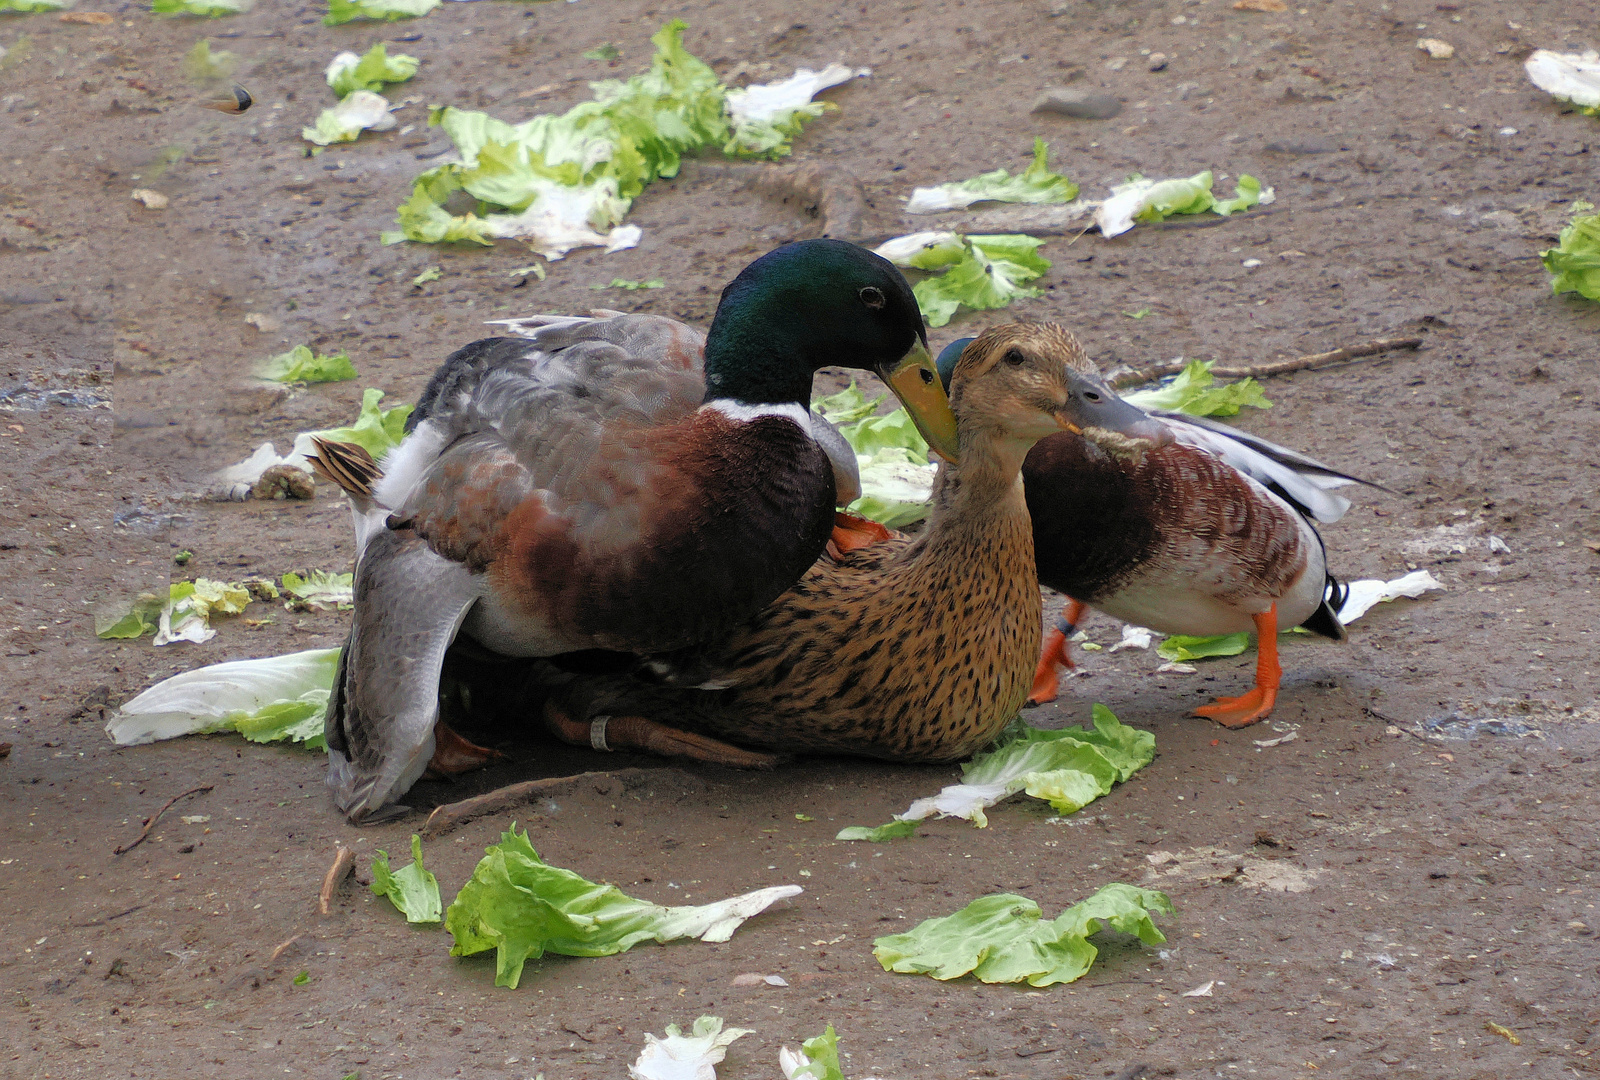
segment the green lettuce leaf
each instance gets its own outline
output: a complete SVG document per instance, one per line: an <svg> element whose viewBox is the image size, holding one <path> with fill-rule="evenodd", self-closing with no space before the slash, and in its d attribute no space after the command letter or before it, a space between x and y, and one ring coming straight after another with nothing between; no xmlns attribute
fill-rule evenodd
<svg viewBox="0 0 1600 1080"><path fill-rule="evenodd" d="M1173 635L1168 637L1157 646L1157 654L1170 661L1185 661L1205 658L1235 656L1241 653L1249 646L1250 634L1243 632L1225 635L1207 636Z"/></svg>
<svg viewBox="0 0 1600 1080"><path fill-rule="evenodd" d="M1210 210L1223 216L1275 200L1273 188L1263 188L1256 178L1246 175L1238 177L1235 198L1218 201L1212 192L1213 174L1208 169L1190 177L1157 181L1136 175L1126 183L1113 188L1111 195L1095 210L1094 220L1104 237L1112 237L1131 229L1136 222L1157 223L1174 214L1195 214Z"/></svg>
<svg viewBox="0 0 1600 1080"><path fill-rule="evenodd" d="M315 383L340 381L357 378L357 374L347 354L342 350L330 355L315 354L306 345L299 345L286 352L272 357L258 365L255 371L256 377L273 381Z"/></svg>
<svg viewBox="0 0 1600 1080"><path fill-rule="evenodd" d="M280 656L222 663L180 673L142 692L119 709L105 727L108 734L118 745L137 745L190 734L240 730L257 742L289 737L313 749L323 749L322 722L336 672L340 649L311 650Z"/></svg>
<svg viewBox="0 0 1600 1080"><path fill-rule="evenodd" d="M455 939L451 955L466 956L493 949L497 954L496 986L517 987L525 962L549 952L574 956L596 957L622 952L644 941L664 942L690 937L713 942L727 941L742 922L781 899L802 892L796 885L767 888L705 906L664 907L629 897L613 886L592 883L571 871L545 864L523 833L511 828L486 854L445 914L445 926Z"/></svg>
<svg viewBox="0 0 1600 1080"><path fill-rule="evenodd" d="M1539 253L1545 267L1552 275L1551 284L1554 295L1574 291L1591 300L1600 301L1600 215L1577 216L1560 232L1558 246Z"/></svg>
<svg viewBox="0 0 1600 1080"><path fill-rule="evenodd" d="M868 401L853 381L843 392L813 401L813 407L839 429L856 453L863 495L849 505L848 510L895 529L926 517L936 467L929 463L929 448L903 407L883 416L873 415L885 396Z"/></svg>
<svg viewBox="0 0 1600 1080"><path fill-rule="evenodd" d="M153 14L184 15L218 17L242 13L250 9L255 0L154 0L151 10Z"/></svg>
<svg viewBox="0 0 1600 1080"><path fill-rule="evenodd" d="M926 232L893 239L877 248L877 254L900 266L931 271L947 267L942 274L917 282L912 289L929 327L945 326L962 305L978 311L1002 308L1019 299L1039 296L1041 291L1026 286L1050 269L1051 263L1036 253L1044 241L1024 235L977 235L964 237L953 233Z"/></svg>
<svg viewBox="0 0 1600 1080"><path fill-rule="evenodd" d="M363 393L363 400L357 420L350 426L325 429L304 434L296 439L295 451L300 453L302 444L309 448L309 437L314 435L332 441L357 443L367 450L376 460L380 460L403 440L405 423L414 407L408 404L381 410L378 404L384 396L384 391L374 388L366 388Z"/></svg>
<svg viewBox="0 0 1600 1080"><path fill-rule="evenodd" d="M818 398L812 401L811 408L840 429L873 415L885 395L869 400L853 379L849 386L835 394Z"/></svg>
<svg viewBox="0 0 1600 1080"><path fill-rule="evenodd" d="M382 232L381 239L385 246L409 240L430 243L472 242L492 247L495 233L489 223L475 214L451 215L442 205L451 194L461 189L460 165L448 164L424 172L414 181L411 197L397 209L399 230Z"/></svg>
<svg viewBox="0 0 1600 1080"><path fill-rule="evenodd" d="M1198 416L1232 416L1246 406L1264 409L1272 407L1258 381L1248 377L1231 383L1216 384L1211 371L1214 361L1194 360L1171 382L1156 389L1124 394L1124 399L1142 409L1176 411Z"/></svg>
<svg viewBox="0 0 1600 1080"><path fill-rule="evenodd" d="M645 1034L645 1045L636 1062L627 1069L630 1080L715 1080L715 1066L725 1059L727 1046L740 1037L751 1033L750 1029L724 1028L721 1017L703 1015L696 1020L689 1035L684 1035L676 1024L665 1025L666 1038L658 1038L651 1033Z"/></svg>
<svg viewBox="0 0 1600 1080"><path fill-rule="evenodd" d="M780 1047L779 1056L780 1068L786 1080L845 1080L839 1059L838 1038L834 1028L830 1022L823 1034L804 1041L799 1052L792 1051L786 1046Z"/></svg>
<svg viewBox="0 0 1600 1080"><path fill-rule="evenodd" d="M591 289L598 291L609 289L623 289L628 291L651 290L665 288L665 282L659 279L652 279L644 281L615 278L608 284L599 284L590 286Z"/></svg>
<svg viewBox="0 0 1600 1080"><path fill-rule="evenodd" d="M97 617L97 637L104 639L135 639L156 633L159 626L159 617L167 600L155 593L140 593L130 605L118 608L109 615Z"/></svg>
<svg viewBox="0 0 1600 1080"><path fill-rule="evenodd" d="M1234 198L1222 200L1215 200L1210 208L1213 213L1223 216L1252 208L1260 204L1264 194L1260 180L1247 174L1241 174L1236 182Z"/></svg>
<svg viewBox="0 0 1600 1080"><path fill-rule="evenodd" d="M177 641L205 642L215 635L208 622L212 614L240 614L252 599L248 590L242 585L198 578L193 581L181 581L170 585L165 598L149 593L141 594L127 609L97 620L97 636L103 639L132 639L153 632L157 646Z"/></svg>
<svg viewBox="0 0 1600 1080"><path fill-rule="evenodd" d="M420 836L413 834L410 841L414 862L396 871L391 871L387 851L378 850L371 866L371 890L374 895L387 896L396 909L403 913L409 923L439 923L442 918L442 900L436 876L424 868Z"/></svg>
<svg viewBox="0 0 1600 1080"><path fill-rule="evenodd" d="M1152 914L1174 914L1171 902L1163 893L1113 882L1051 921L1045 921L1036 902L1014 894L996 894L980 898L950 916L929 919L906 933L877 938L873 953L886 971L925 974L944 981L972 974L985 983L1027 982L1036 987L1072 982L1088 972L1099 951L1087 938L1105 927L1137 936L1147 945L1159 945L1167 940L1151 919Z"/></svg>
<svg viewBox="0 0 1600 1080"><path fill-rule="evenodd" d="M799 134L805 123L837 108L831 103L811 100L819 91L855 78L858 72L835 62L819 73L803 67L788 79L778 83L754 85L741 89L726 90L726 108L732 131L722 151L727 155L775 160L791 153L793 138Z"/></svg>
<svg viewBox="0 0 1600 1080"><path fill-rule="evenodd" d="M282 578L282 591L292 597L298 606L311 610L346 610L353 606L353 573L336 573L313 569L303 577L293 572L286 572Z"/></svg>
<svg viewBox="0 0 1600 1080"><path fill-rule="evenodd" d="M359 19L391 21L419 17L440 6L442 0L329 0L329 11L322 21L324 25L333 26Z"/></svg>
<svg viewBox="0 0 1600 1080"><path fill-rule="evenodd" d="M980 828L988 826L984 809L1021 791L1048 801L1059 814L1072 813L1105 794L1154 759L1154 735L1122 724L1106 706L1096 703L1093 708L1093 728L1040 729L1018 722L1008 729L1005 741L963 765L963 782L944 788L939 794L918 800L896 818L915 822L936 815L965 817Z"/></svg>
<svg viewBox="0 0 1600 1080"><path fill-rule="evenodd" d="M349 51L338 53L326 70L326 80L336 95L342 98L356 90L380 92L385 84L398 83L411 79L417 72L420 62L416 57L404 54L388 57L385 43L379 42L361 56Z"/></svg>
<svg viewBox="0 0 1600 1080"><path fill-rule="evenodd" d="M390 103L381 95L365 90L353 90L336 105L321 112L314 127L302 128L302 138L319 146L356 141L363 130L384 131L394 128L397 122L391 111Z"/></svg>
<svg viewBox="0 0 1600 1080"><path fill-rule="evenodd" d="M63 10L76 0L0 0L0 13L32 13Z"/></svg>
<svg viewBox="0 0 1600 1080"><path fill-rule="evenodd" d="M864 841L879 843L892 839L915 835L921 822L913 820L895 820L877 827L850 826L841 829L836 835L835 840L852 841Z"/></svg>
<svg viewBox="0 0 1600 1080"><path fill-rule="evenodd" d="M905 208L907 213L919 214L962 209L977 202L990 201L1033 204L1070 202L1079 194L1079 186L1064 176L1051 171L1048 166L1048 144L1041 138L1035 137L1033 162L1026 170L1014 177L1003 168L957 183L949 183L929 188L916 188Z"/></svg>

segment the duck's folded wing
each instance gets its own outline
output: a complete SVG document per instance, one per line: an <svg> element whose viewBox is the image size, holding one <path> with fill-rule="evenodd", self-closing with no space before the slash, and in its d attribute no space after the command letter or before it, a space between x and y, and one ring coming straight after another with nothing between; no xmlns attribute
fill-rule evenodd
<svg viewBox="0 0 1600 1080"><path fill-rule="evenodd" d="M421 775L433 753L440 676L444 655L479 594L480 580L464 566L437 555L415 536L384 531L373 538L358 568L351 635L342 654L324 728L330 756L327 782L338 808L357 822L399 799Z"/></svg>
<svg viewBox="0 0 1600 1080"><path fill-rule="evenodd" d="M1270 489L1308 517L1326 523L1339 520L1351 505L1348 499L1333 493L1333 489L1354 483L1377 487L1381 486L1335 469L1310 457L1253 435L1209 419L1166 410L1152 410L1151 414L1166 423L1176 442L1206 451Z"/></svg>

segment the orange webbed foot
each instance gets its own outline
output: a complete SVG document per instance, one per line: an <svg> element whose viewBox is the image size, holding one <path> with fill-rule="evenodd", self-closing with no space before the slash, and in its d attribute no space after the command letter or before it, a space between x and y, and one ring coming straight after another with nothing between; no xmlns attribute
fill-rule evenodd
<svg viewBox="0 0 1600 1080"><path fill-rule="evenodd" d="M1059 679L1058 668L1074 669L1076 665L1071 657L1068 641L1087 612L1088 606L1079 601L1069 599L1057 621L1056 626L1046 634L1041 655L1027 702L1031 705L1044 704L1055 700L1059 692Z"/></svg>
<svg viewBox="0 0 1600 1080"><path fill-rule="evenodd" d="M441 721L435 727L435 749L425 772L428 777L435 779L450 777L485 766L493 762L507 760L507 756L496 750L479 746L466 739Z"/></svg>
<svg viewBox="0 0 1600 1080"><path fill-rule="evenodd" d="M837 561L848 552L893 538L898 534L880 523L870 519L843 511L836 511L835 522L828 545L828 554Z"/></svg>
<svg viewBox="0 0 1600 1080"><path fill-rule="evenodd" d="M1214 703L1194 709L1193 714L1213 720L1228 728L1240 728L1260 721L1270 714L1275 704L1282 674L1277 651L1276 604L1266 612L1253 616L1258 636L1258 655L1255 687L1247 693L1237 697L1217 699Z"/></svg>

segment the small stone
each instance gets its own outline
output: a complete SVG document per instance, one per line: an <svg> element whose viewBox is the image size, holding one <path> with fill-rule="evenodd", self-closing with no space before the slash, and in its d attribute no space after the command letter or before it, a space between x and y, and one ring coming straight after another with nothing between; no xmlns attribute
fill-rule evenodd
<svg viewBox="0 0 1600 1080"><path fill-rule="evenodd" d="M254 327L259 331L265 333L271 333L276 331L279 325L277 320L269 315L257 312L250 312L244 318L244 322Z"/></svg>
<svg viewBox="0 0 1600 1080"><path fill-rule="evenodd" d="M1059 87L1045 90L1034 102L1031 111L1054 113L1079 119L1107 119L1117 116L1122 108L1122 104L1116 97L1088 90Z"/></svg>
<svg viewBox="0 0 1600 1080"><path fill-rule="evenodd" d="M1153 52L1148 57L1149 70L1152 72L1158 72L1164 70L1168 65L1168 58L1166 54L1159 52Z"/></svg>
<svg viewBox="0 0 1600 1080"><path fill-rule="evenodd" d="M1416 46L1419 50L1426 51L1431 58L1441 60L1452 58L1455 51L1452 45L1436 38L1422 38L1417 41Z"/></svg>
<svg viewBox="0 0 1600 1080"><path fill-rule="evenodd" d="M1119 71L1127 64L1127 57L1116 57L1107 61L1105 65L1106 69L1112 71Z"/></svg>
<svg viewBox="0 0 1600 1080"><path fill-rule="evenodd" d="M1286 12L1288 7L1284 0L1236 0L1232 6L1235 10L1274 13Z"/></svg>
<svg viewBox="0 0 1600 1080"><path fill-rule="evenodd" d="M1254 268L1262 265L1262 260L1254 258L1242 260L1241 266L1245 268Z"/></svg>
<svg viewBox="0 0 1600 1080"><path fill-rule="evenodd" d="M130 194L132 199L139 201L147 208L153 210L165 210L169 204L169 198L162 193L149 189L140 188L132 190Z"/></svg>

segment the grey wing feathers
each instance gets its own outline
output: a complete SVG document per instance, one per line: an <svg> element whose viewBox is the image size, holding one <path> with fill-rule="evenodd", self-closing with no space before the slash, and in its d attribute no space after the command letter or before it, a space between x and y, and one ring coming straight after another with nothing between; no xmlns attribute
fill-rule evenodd
<svg viewBox="0 0 1600 1080"><path fill-rule="evenodd" d="M480 592L480 580L465 567L433 554L422 541L385 531L374 537L357 570L354 617L324 726L330 761L327 782L337 806L353 821L360 821L402 796L421 775L433 753L440 675L444 655Z"/></svg>
<svg viewBox="0 0 1600 1080"><path fill-rule="evenodd" d="M1325 523L1338 521L1350 507L1350 501L1331 490L1352 483L1380 486L1339 471L1310 457L1210 419L1162 410L1151 410L1151 415L1165 421L1177 442L1204 450L1272 490L1310 518Z"/></svg>

